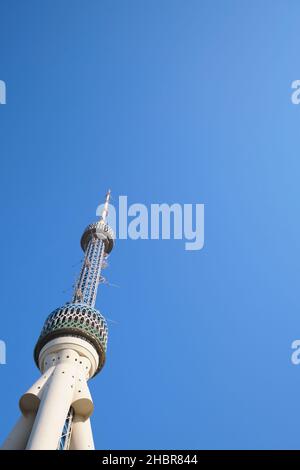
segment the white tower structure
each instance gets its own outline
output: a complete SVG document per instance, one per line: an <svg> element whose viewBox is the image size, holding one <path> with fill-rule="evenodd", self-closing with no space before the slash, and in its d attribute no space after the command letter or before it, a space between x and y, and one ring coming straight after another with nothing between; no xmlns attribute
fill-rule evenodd
<svg viewBox="0 0 300 470"><path fill-rule="evenodd" d="M21 398L19 402L21 416L4 443L1 449L22 450L93 450L94 444L90 420L94 407L87 381L101 371L105 361L107 342L107 325L105 319L95 307L98 285L102 281L101 270L105 264L105 260L114 247L114 234L106 222L111 191L108 191L101 217L97 222L89 225L84 232L81 239L81 246L85 254L80 274L74 290L72 301L57 309L47 318L34 350L35 361L41 373L40 377Z"/></svg>

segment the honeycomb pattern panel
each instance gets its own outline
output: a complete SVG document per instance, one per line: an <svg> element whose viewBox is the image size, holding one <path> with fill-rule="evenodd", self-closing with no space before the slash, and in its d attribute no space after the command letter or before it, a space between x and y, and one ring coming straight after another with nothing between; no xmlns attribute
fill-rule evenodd
<svg viewBox="0 0 300 470"><path fill-rule="evenodd" d="M68 335L82 337L92 344L99 354L99 364L98 371L103 367L105 359L105 355L107 347L108 331L105 318L95 309L84 304L66 304L65 306L58 308L51 313L46 320L37 343L35 350L35 359L38 363L38 356L41 349L47 342L56 337Z"/></svg>

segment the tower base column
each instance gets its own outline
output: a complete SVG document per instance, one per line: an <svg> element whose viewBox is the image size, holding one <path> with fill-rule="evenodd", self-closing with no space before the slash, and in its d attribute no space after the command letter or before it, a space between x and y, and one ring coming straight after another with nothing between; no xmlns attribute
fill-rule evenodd
<svg viewBox="0 0 300 470"><path fill-rule="evenodd" d="M74 388L76 380L76 375L77 369L74 361L79 355L73 350L66 349L60 353L65 357L60 358L61 362L56 367L49 381L45 386L38 411L26 449L29 450L56 450L69 409L71 405L74 393Z"/></svg>
<svg viewBox="0 0 300 470"><path fill-rule="evenodd" d="M23 450L25 449L31 432L35 417L35 413L31 412L21 416L1 447L1 450Z"/></svg>
<svg viewBox="0 0 300 470"><path fill-rule="evenodd" d="M70 450L93 450L95 449L90 420L89 418L84 420L84 418L80 416L75 416L73 421L72 432L71 437Z"/></svg>

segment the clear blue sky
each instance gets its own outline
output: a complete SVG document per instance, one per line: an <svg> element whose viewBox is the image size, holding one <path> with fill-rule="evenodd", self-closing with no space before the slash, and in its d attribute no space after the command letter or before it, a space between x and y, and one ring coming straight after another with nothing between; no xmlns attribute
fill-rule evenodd
<svg viewBox="0 0 300 470"><path fill-rule="evenodd" d="M39 375L31 354L46 315L70 298L72 282L78 272L81 255L79 241L84 225L94 220L95 208L108 187L112 188L116 202L120 194L128 195L129 202L154 203L205 203L205 248L197 252L186 252L182 241L119 241L111 257L107 278L120 287L102 287L97 307L111 321L107 363L102 373L90 383L95 404L93 419L96 446L101 449L161 448L299 448L300 369L290 363L291 341L300 338L300 193L300 145L299 141L300 107L291 104L291 82L300 78L299 31L300 6L298 0L246 1L143 0L87 1L71 0L25 1L8 0L0 2L0 78L7 83L7 105L0 107L1 303L0 338L7 342L7 365L0 367L1 441L18 417L18 398Z"/></svg>

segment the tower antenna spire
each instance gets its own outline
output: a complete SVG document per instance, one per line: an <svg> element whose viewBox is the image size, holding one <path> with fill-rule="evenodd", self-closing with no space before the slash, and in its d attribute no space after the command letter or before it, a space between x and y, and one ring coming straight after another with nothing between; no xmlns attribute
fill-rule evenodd
<svg viewBox="0 0 300 470"><path fill-rule="evenodd" d="M109 204L111 196L111 191L109 188L108 191L107 190L104 206L101 214L101 218L105 223L108 215Z"/></svg>

